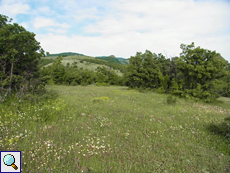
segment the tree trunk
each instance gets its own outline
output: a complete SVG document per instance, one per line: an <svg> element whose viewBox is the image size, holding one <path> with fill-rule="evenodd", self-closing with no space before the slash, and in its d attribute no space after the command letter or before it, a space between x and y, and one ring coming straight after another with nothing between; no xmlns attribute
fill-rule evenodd
<svg viewBox="0 0 230 173"><path fill-rule="evenodd" d="M13 60L11 64L11 68L10 77L9 86L5 94L3 99L1 100L4 101L9 93L11 93L11 88L12 80L13 72L14 62Z"/></svg>

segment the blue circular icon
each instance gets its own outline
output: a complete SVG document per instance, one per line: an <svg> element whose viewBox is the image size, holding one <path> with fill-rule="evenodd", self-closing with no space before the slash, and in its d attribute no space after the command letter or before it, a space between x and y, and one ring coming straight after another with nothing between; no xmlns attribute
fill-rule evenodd
<svg viewBox="0 0 230 173"><path fill-rule="evenodd" d="M15 163L15 159L13 155L9 154L8 154L4 156L3 160L4 164L8 166L12 166L16 171L18 168L14 163Z"/></svg>
<svg viewBox="0 0 230 173"><path fill-rule="evenodd" d="M15 159L13 155L9 154L7 154L7 156L6 154L3 160L4 162L7 166L11 166L15 161Z"/></svg>

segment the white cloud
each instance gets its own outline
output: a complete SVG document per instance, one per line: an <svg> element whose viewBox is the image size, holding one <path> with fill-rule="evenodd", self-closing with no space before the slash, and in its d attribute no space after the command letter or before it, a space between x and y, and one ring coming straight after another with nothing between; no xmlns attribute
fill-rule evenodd
<svg viewBox="0 0 230 173"><path fill-rule="evenodd" d="M129 33L125 33L121 35L100 36L96 37L86 37L78 35L73 35L69 37L62 35L55 34L41 35L37 35L37 38L43 48L51 53L55 53L67 51L73 51L81 53L92 56L109 55L113 54L116 56L121 56L127 58L136 54L137 51L144 51L147 49L151 49L156 48L156 53L161 53L157 50L163 50L161 46L161 41L156 41L155 44L159 44L159 46L152 46L154 35L150 38L146 35L135 32L131 32ZM156 40L160 40L157 37ZM145 44L142 44L144 40ZM176 46L179 48L179 45Z"/></svg>
<svg viewBox="0 0 230 173"><path fill-rule="evenodd" d="M58 29L49 28L46 30L53 32L51 33L64 34L67 32L65 29Z"/></svg>
<svg viewBox="0 0 230 173"><path fill-rule="evenodd" d="M38 9L37 11L42 14L47 14L48 12L48 14L52 12L52 11L48 6L44 6L39 8Z"/></svg>
<svg viewBox="0 0 230 173"><path fill-rule="evenodd" d="M216 1L212 0L143 0L125 0L109 1L104 4L100 1L83 1L79 2L72 0L59 0L56 5L63 8L64 12L61 17L50 18L38 17L33 21L34 27L37 29L48 27L48 31L56 34L37 35L37 38L43 48L51 53L56 53L66 51L73 51L93 56L115 54L113 55L128 58L136 54L137 50L143 52L147 49L155 53L166 53L169 57L174 56L178 56L181 51L180 46L181 43L188 44L195 41L195 45L206 49L215 50L223 55L222 56L230 62L230 19L230 2L223 0ZM79 27L79 22L84 22L84 30L86 34L99 34L99 36L82 36L72 30L73 35L69 36L63 36L66 32L66 28L70 27L74 28ZM47 6L39 9L41 14L45 14L54 9ZM99 5L104 5L106 11L100 11ZM91 19L95 22L87 25L86 19ZM96 2L96 5L91 5Z"/></svg>
<svg viewBox="0 0 230 173"><path fill-rule="evenodd" d="M227 47L230 46L229 41L225 38L229 38L230 20L229 22L230 14L229 10L230 8L230 4L224 1L203 1L183 0L185 1L177 0L146 0L140 1L130 0L123 0L112 3L115 13L107 15L104 19L95 24L92 24L85 27L85 31L89 33L99 33L108 38L112 37L112 35L116 35L116 38L124 38L126 47L126 50L122 49L123 52L119 51L121 48L117 48L118 53L125 54L131 49L141 50L149 49L157 53L166 50L171 56L178 55L181 51L179 47L181 43L189 44L194 41L196 46L201 46L200 43L205 48L219 51L224 57L230 61L230 57L227 57L230 53ZM118 43L117 46L121 47L119 43L116 39L113 41Z"/></svg>
<svg viewBox="0 0 230 173"><path fill-rule="evenodd" d="M179 33L183 32L192 33L200 33L215 32L224 27L225 23L222 21L226 19L226 11L228 10L224 5L216 3L210 3L206 2L195 3L191 0L181 1L169 1L163 0L159 1L153 0L150 1L123 1L114 5L115 9L116 7L117 14L113 14L109 15L103 20L95 24L86 27L86 32L99 32L103 34L110 34L119 32L130 31L135 31L142 30L150 32L170 32Z"/></svg>
<svg viewBox="0 0 230 173"><path fill-rule="evenodd" d="M11 18L15 17L18 14L27 14L30 8L29 5L22 2L19 2L9 1L4 0L0 2L0 8L1 14L3 14L9 16Z"/></svg>
<svg viewBox="0 0 230 173"><path fill-rule="evenodd" d="M45 27L55 26L63 28L68 28L71 26L67 25L69 24L63 23L62 24L57 22L54 20L49 18L39 17L35 19L33 23L33 26L37 29Z"/></svg>
<svg viewBox="0 0 230 173"><path fill-rule="evenodd" d="M98 13L97 9L94 7L86 9L84 9L76 10L78 11L74 13L74 16L73 16L76 22L80 22L86 19L99 19L99 18L96 14Z"/></svg>

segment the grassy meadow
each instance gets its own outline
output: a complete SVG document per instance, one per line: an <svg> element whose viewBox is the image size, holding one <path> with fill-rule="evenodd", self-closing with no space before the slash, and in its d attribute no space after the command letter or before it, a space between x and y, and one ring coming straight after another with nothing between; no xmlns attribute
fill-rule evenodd
<svg viewBox="0 0 230 173"><path fill-rule="evenodd" d="M174 173L185 172L198 173L230 172L230 142L222 136L214 133L213 128L218 127L230 113L230 98L222 98L221 102L214 104L209 104L177 98L176 104L167 104L167 95L150 92L139 92L135 90L130 90L126 87L111 86L107 87L85 86L47 86L47 90L51 90L57 92L59 96L54 99L45 99L38 103L22 102L18 103L12 97L11 101L0 105L0 150L5 151L22 151L22 172L37 172L41 173L52 172L59 173L82 172L81 168L85 167L89 168L91 172L105 173L109 172L120 173L170 172Z"/></svg>

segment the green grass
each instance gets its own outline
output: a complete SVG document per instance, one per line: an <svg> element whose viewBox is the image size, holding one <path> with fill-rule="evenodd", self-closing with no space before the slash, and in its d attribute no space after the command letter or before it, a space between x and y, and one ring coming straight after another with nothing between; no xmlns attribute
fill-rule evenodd
<svg viewBox="0 0 230 173"><path fill-rule="evenodd" d="M210 124L219 124L223 122L226 117L230 115L230 104L229 99L225 99L221 98L222 103L217 106L212 104L198 103L191 101L177 98L177 102L172 105L167 104L167 95L150 92L141 93L134 90L129 90L125 87L67 86L48 86L47 89L51 89L59 93L59 97L34 104L24 103L19 103L12 101L7 104L0 104L1 123L0 150L18 150L22 151L22 172L39 172L43 173L48 172L80 172L80 168L84 166L88 167L92 172L112 172L116 173L125 172L176 172L203 172L229 172L230 150L229 141L223 140L224 136L216 135L208 130ZM20 112L16 111L18 107Z"/></svg>

